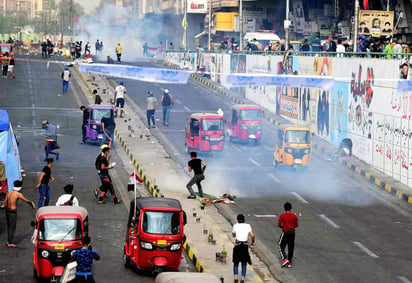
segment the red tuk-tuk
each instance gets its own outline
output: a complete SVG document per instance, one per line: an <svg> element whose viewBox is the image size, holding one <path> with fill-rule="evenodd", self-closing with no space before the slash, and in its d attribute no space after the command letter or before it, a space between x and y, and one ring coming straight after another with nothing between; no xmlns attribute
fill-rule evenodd
<svg viewBox="0 0 412 283"><path fill-rule="evenodd" d="M184 226L186 223L186 216L179 201L175 199L167 198L163 198L141 197L134 200L130 203L130 210L123 256L125 267L129 267L133 264L140 270L148 270L157 273L164 271L175 271L179 268L181 261L183 249L183 245L186 240L184 232Z"/></svg>
<svg viewBox="0 0 412 283"><path fill-rule="evenodd" d="M262 108L256 105L246 104L234 104L231 108L229 115L228 126L228 131L229 141L231 142L235 140L238 141L243 141L257 143L261 140L262 134L262 121L263 113Z"/></svg>
<svg viewBox="0 0 412 283"><path fill-rule="evenodd" d="M12 55L13 51L13 44L7 43L0 43L0 56L3 56L4 53L8 53L9 56Z"/></svg>
<svg viewBox="0 0 412 283"><path fill-rule="evenodd" d="M224 147L225 136L224 133L224 117L215 113L194 113L189 115L186 121L185 136L185 146L186 152L197 151L203 152L207 152L222 151Z"/></svg>
<svg viewBox="0 0 412 283"><path fill-rule="evenodd" d="M35 246L33 256L33 274L35 278L51 280L49 282L59 282L66 266L70 261L72 252L82 247L82 240L88 233L88 213L86 209L82 207L68 206L46 206L38 209L36 213L36 221L32 223L35 229L32 239L32 241Z"/></svg>

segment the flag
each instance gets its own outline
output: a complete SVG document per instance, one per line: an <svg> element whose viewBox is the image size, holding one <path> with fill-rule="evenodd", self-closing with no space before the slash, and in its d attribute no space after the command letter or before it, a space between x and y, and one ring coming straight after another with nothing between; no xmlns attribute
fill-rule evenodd
<svg viewBox="0 0 412 283"><path fill-rule="evenodd" d="M137 180L137 182L142 183L143 181L143 179L137 174L136 174L133 172L130 176L130 184L134 184Z"/></svg>
<svg viewBox="0 0 412 283"><path fill-rule="evenodd" d="M363 0L363 6L364 10L369 10L368 1L369 0Z"/></svg>
<svg viewBox="0 0 412 283"><path fill-rule="evenodd" d="M186 30L187 28L186 13L185 13L181 23L182 28Z"/></svg>

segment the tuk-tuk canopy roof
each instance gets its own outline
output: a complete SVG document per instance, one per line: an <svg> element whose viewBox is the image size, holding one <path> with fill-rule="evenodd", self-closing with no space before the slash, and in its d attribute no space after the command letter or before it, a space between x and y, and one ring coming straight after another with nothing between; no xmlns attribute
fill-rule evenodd
<svg viewBox="0 0 412 283"><path fill-rule="evenodd" d="M94 104L87 106L88 109L92 109L90 108L97 109L114 109L113 106L109 105L103 105Z"/></svg>
<svg viewBox="0 0 412 283"><path fill-rule="evenodd" d="M77 214L81 216L83 220L88 216L88 212L85 207L75 206L46 206L38 209L36 213L36 219L40 219L38 218L45 215L50 215L50 216L54 214L57 215L63 215L65 214L70 215Z"/></svg>
<svg viewBox="0 0 412 283"><path fill-rule="evenodd" d="M7 131L9 128L10 121L9 120L9 116L7 110L0 109L0 131Z"/></svg>
<svg viewBox="0 0 412 283"><path fill-rule="evenodd" d="M136 199L136 206L139 210L140 209L148 207L158 207L165 208L182 209L181 203L176 199L168 198L163 198L143 197L139 197L137 198ZM130 208L134 206L134 200L133 202L132 200Z"/></svg>
<svg viewBox="0 0 412 283"><path fill-rule="evenodd" d="M202 113L198 112L200 113L191 113L193 114L189 115L189 118L193 119L200 120L202 117L207 116L210 118L222 119L223 117L219 115L216 113Z"/></svg>
<svg viewBox="0 0 412 283"><path fill-rule="evenodd" d="M290 124L286 123L288 124L281 124L277 126L277 129L279 129L283 130L287 128L289 128L291 130L298 130L307 131L311 131L310 127L305 125L298 125Z"/></svg>
<svg viewBox="0 0 412 283"><path fill-rule="evenodd" d="M218 283L222 281L214 274L209 273L187 272L162 272L156 277L155 282L156 283L194 283L192 282L201 283Z"/></svg>
<svg viewBox="0 0 412 283"><path fill-rule="evenodd" d="M244 108L259 109L263 109L260 106L252 104L234 104L236 105L232 105L231 108L234 109Z"/></svg>

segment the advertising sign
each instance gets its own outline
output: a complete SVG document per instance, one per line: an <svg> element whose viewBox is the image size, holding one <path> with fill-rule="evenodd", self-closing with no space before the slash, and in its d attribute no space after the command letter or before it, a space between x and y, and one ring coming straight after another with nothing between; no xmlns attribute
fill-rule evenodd
<svg viewBox="0 0 412 283"><path fill-rule="evenodd" d="M380 11L364 10L359 11L359 23L358 32L359 34L370 35L373 37L388 36L392 36L393 32L394 18L394 11Z"/></svg>
<svg viewBox="0 0 412 283"><path fill-rule="evenodd" d="M208 1L206 0L187 0L187 13L208 13L208 4L207 6Z"/></svg>

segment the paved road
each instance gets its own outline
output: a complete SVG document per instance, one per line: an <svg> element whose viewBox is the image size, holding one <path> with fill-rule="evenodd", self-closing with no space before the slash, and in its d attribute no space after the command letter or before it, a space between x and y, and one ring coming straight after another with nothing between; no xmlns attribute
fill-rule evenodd
<svg viewBox="0 0 412 283"><path fill-rule="evenodd" d="M52 191L51 204L55 203L59 195L63 193L63 186L68 183L73 183L75 188L74 193L79 200L81 205L88 209L90 218L90 232L93 246L100 254L103 259L95 264L95 277L97 282L125 282L138 280L140 282L153 282L153 277L147 274L139 275L123 266L122 257L128 212L127 203L115 205L108 200L106 205L97 205L92 191L100 184L94 166L95 156L100 152L98 146L78 144L81 140L81 112L78 107L82 104L88 104L82 93L83 87L80 80L73 77L70 83L70 90L68 95L60 95L62 64L50 64L50 69L46 69L46 62L34 57L25 57L17 61L15 80L0 80L0 108L8 109L15 133L20 143L20 148L21 161L25 171L23 194L37 203L38 193L34 186L44 165L44 140L41 135L41 121L47 119L52 123L58 126L58 141L61 147L60 160L55 161L52 172L56 179L51 185ZM34 211L22 202L19 206L19 215L16 236L19 248L15 249L7 249L4 245L7 240L6 220L4 211L0 211L0 236L2 245L0 249L0 282L35 282L32 276L32 260L33 246L30 241L32 230L30 223L34 218ZM128 172L132 172L131 165L122 161L128 159L120 146L118 151L112 151L113 158L117 163L116 169L112 170L111 174L118 192L123 199L127 198L126 185L128 178ZM180 270L193 269L185 260ZM146 191L140 190L141 195Z"/></svg>
<svg viewBox="0 0 412 283"><path fill-rule="evenodd" d="M297 174L285 168L275 169L271 168L275 128L272 124L264 123L264 137L260 146L254 147L238 144L226 144L224 152L218 157L203 156L208 165L204 187L206 192L218 195L228 192L238 196L236 205L222 208L222 213L232 220L235 213L246 213L247 219L252 225L262 245L259 252L277 279L289 282L410 282L412 273L408 267L412 261L410 241L411 235L411 207L400 200L381 191L357 174L336 163L330 163L325 156L315 153L310 171ZM162 88L167 88L177 101L171 113L171 121L168 128L160 124L161 108L156 111L157 128L150 131L164 144L173 159L184 168L188 158L184 151L184 127L186 117L192 112L212 112L221 107L227 115L231 101L193 81L184 86L162 85L130 81L126 81L129 96L136 105L135 111L145 121L144 103L148 89L153 91L160 101ZM297 230L295 261L295 268L291 270L280 269L276 243L280 233L276 223L285 201L291 201L302 225Z"/></svg>

